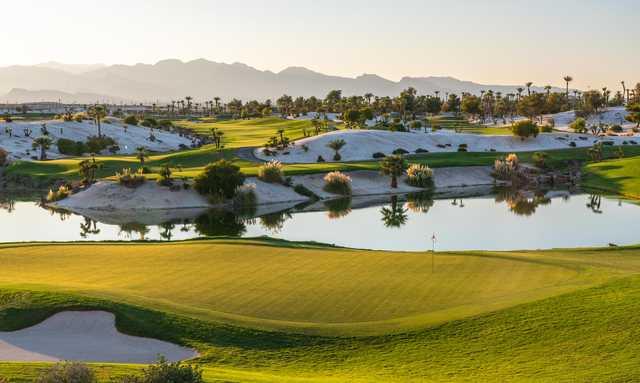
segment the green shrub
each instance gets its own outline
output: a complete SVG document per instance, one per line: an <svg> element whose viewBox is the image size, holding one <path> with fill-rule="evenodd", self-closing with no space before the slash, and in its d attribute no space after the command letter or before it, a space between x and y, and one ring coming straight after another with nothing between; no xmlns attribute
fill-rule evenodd
<svg viewBox="0 0 640 383"><path fill-rule="evenodd" d="M34 383L98 383L94 373L87 365L76 362L60 362L45 370L39 377L35 379Z"/></svg>
<svg viewBox="0 0 640 383"><path fill-rule="evenodd" d="M134 188L139 186L144 183L146 179L141 169L134 171L129 168L125 168L120 172L116 172L115 176L117 180L121 185Z"/></svg>
<svg viewBox="0 0 640 383"><path fill-rule="evenodd" d="M134 115L127 115L123 120L124 123L130 125L138 125L139 122L137 117Z"/></svg>
<svg viewBox="0 0 640 383"><path fill-rule="evenodd" d="M338 171L334 171L329 173L325 175L324 180L325 183L323 189L328 192L336 194L347 195L351 195L351 178L348 176Z"/></svg>
<svg viewBox="0 0 640 383"><path fill-rule="evenodd" d="M4 166L7 162L8 156L8 152L5 150L1 148L0 149L0 166Z"/></svg>
<svg viewBox="0 0 640 383"><path fill-rule="evenodd" d="M546 166L546 162L549 156L546 152L536 152L532 155L532 159L533 161L535 166L539 168L545 168Z"/></svg>
<svg viewBox="0 0 640 383"><path fill-rule="evenodd" d="M539 134L539 129L536 123L530 120L522 120L518 121L512 125L512 132L515 136L519 137L523 140L531 136L535 137Z"/></svg>
<svg viewBox="0 0 640 383"><path fill-rule="evenodd" d="M283 167L281 163L277 160L273 160L266 163L259 167L258 174L258 178L264 182L273 183L284 183L284 176Z"/></svg>
<svg viewBox="0 0 640 383"><path fill-rule="evenodd" d="M416 155L417 154L423 153L427 153L430 151L422 148L419 148L415 150Z"/></svg>
<svg viewBox="0 0 640 383"><path fill-rule="evenodd" d="M623 132L623 128L619 125L614 125L609 128L609 131L616 133L621 133Z"/></svg>
<svg viewBox="0 0 640 383"><path fill-rule="evenodd" d="M81 156L89 151L87 145L80 141L75 141L67 139L61 138L57 142L58 151L62 154L67 155L77 156Z"/></svg>
<svg viewBox="0 0 640 383"><path fill-rule="evenodd" d="M86 148L89 153L99 153L104 150L111 146L117 145L117 142L112 138L104 135L99 137L97 136L91 136L87 138L86 144Z"/></svg>
<svg viewBox="0 0 640 383"><path fill-rule="evenodd" d="M540 132L545 133L551 133L553 130L553 126L547 124L540 126Z"/></svg>
<svg viewBox="0 0 640 383"><path fill-rule="evenodd" d="M169 120L160 120L157 122L157 126L165 130L168 130L174 126L172 122Z"/></svg>
<svg viewBox="0 0 640 383"><path fill-rule="evenodd" d="M392 154L397 155L402 155L407 154L410 152L402 148L396 148L392 153Z"/></svg>
<svg viewBox="0 0 640 383"><path fill-rule="evenodd" d="M58 189L57 191L53 191L51 188L46 198L47 202L54 202L59 201L68 197L71 193L70 188L64 185L61 185Z"/></svg>
<svg viewBox="0 0 640 383"><path fill-rule="evenodd" d="M433 180L433 171L428 166L420 164L413 164L408 167L407 172L407 184L416 187L431 187Z"/></svg>
<svg viewBox="0 0 640 383"><path fill-rule="evenodd" d="M387 156L384 153L380 152L375 152L377 153L373 153L372 157L375 159L379 159L384 158Z"/></svg>
<svg viewBox="0 0 640 383"><path fill-rule="evenodd" d="M229 161L225 160L220 160L206 166L203 172L196 177L194 187L196 191L213 199L230 199L234 197L237 189L244 183L245 177L240 171L240 168Z"/></svg>
<svg viewBox="0 0 640 383"><path fill-rule="evenodd" d="M577 133L585 133L587 130L586 124L586 120L581 117L579 117L568 126Z"/></svg>
<svg viewBox="0 0 640 383"><path fill-rule="evenodd" d="M142 375L128 375L112 381L115 383L205 383L202 374L202 370L196 366L186 365L179 362L168 362L163 357L157 363L143 369ZM77 383L74 381L71 383Z"/></svg>
<svg viewBox="0 0 640 383"><path fill-rule="evenodd" d="M171 186L173 183L172 175L172 171L169 165L165 164L158 172L160 177L158 178L157 182L159 185L166 186Z"/></svg>
<svg viewBox="0 0 640 383"><path fill-rule="evenodd" d="M152 118L146 118L139 124L142 126L146 127L153 128L158 126L158 123L156 119Z"/></svg>

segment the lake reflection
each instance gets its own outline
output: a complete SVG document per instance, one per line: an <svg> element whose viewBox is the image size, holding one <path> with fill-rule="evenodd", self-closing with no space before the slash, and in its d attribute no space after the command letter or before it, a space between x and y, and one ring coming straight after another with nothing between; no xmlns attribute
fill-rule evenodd
<svg viewBox="0 0 640 383"><path fill-rule="evenodd" d="M265 235L296 241L314 241L359 248L418 251L432 248L431 237L436 236L436 250L460 250L479 249L496 250L594 246L606 246L610 243L621 245L638 243L637 230L640 217L640 206L629 202L593 194L570 194L566 192L537 192L517 190L500 190L489 196L467 198L433 199L430 195L422 193L404 196L378 197L374 200L348 198L320 202L287 210L254 217L255 210L234 213L229 211L181 212L180 218L151 225L134 222L118 222L110 215L102 223L100 218L85 217L63 211L43 209L35 202L18 202L6 197L0 199L0 242L28 241L178 240L209 236L253 237Z"/></svg>

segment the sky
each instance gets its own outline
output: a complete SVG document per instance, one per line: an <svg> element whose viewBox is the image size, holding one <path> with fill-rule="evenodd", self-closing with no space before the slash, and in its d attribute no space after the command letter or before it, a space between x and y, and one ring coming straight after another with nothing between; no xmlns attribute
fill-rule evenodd
<svg viewBox="0 0 640 383"><path fill-rule="evenodd" d="M640 0L385 0L272 0L268 1L166 0L13 0L1 2L3 53L0 57L0 66L29 65L49 61L77 64L121 64L152 63L172 57L186 61L199 58L228 63L241 62L262 70L279 71L289 66L303 66L322 73L352 77L365 73L373 73L396 81L405 76L447 76L487 84L521 84L530 80L537 85L563 85L562 77L569 74L575 79L571 86L583 89L620 88L621 79L634 84L639 81L640 55L637 38L640 34Z"/></svg>

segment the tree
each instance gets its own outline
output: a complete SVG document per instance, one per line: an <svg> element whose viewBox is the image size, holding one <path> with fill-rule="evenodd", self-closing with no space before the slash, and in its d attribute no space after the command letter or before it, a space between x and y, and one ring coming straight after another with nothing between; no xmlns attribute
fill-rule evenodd
<svg viewBox="0 0 640 383"><path fill-rule="evenodd" d="M404 158L400 155L392 155L384 158L381 163L381 173L391 177L391 188L397 188L398 186L397 178L403 174L405 167L405 163Z"/></svg>
<svg viewBox="0 0 640 383"><path fill-rule="evenodd" d="M481 102L480 98L474 95L467 95L462 98L461 108L462 112L466 113L472 116L478 116L481 112Z"/></svg>
<svg viewBox="0 0 640 383"><path fill-rule="evenodd" d="M545 96L540 93L535 93L523 97L518 101L517 106L518 113L529 118L529 119L533 120L544 112L546 103Z"/></svg>
<svg viewBox="0 0 640 383"><path fill-rule="evenodd" d="M518 121L512 125L512 133L516 136L520 137L523 140L531 136L536 137L539 133L539 129L536 123L530 120L522 120Z"/></svg>
<svg viewBox="0 0 640 383"><path fill-rule="evenodd" d="M580 117L579 117L570 124L569 127L577 133L585 133L587 130L586 124L586 120L584 118Z"/></svg>
<svg viewBox="0 0 640 383"><path fill-rule="evenodd" d="M87 115L92 118L95 122L97 126L98 132L98 137L101 137L101 121L106 115L107 114L106 109L103 105L96 105L98 104L91 106L87 111Z"/></svg>
<svg viewBox="0 0 640 383"><path fill-rule="evenodd" d="M82 177L82 182L86 185L92 184L96 178L96 172L100 165L96 161L94 156L91 160L84 160L79 163L79 172Z"/></svg>
<svg viewBox="0 0 640 383"><path fill-rule="evenodd" d="M148 156L148 153L145 147L141 146L136 148L136 157L140 162L140 163L143 168L145 164L145 160Z"/></svg>
<svg viewBox="0 0 640 383"><path fill-rule="evenodd" d="M526 84L525 82L525 87L526 85L528 95L531 95L531 86L534 84L531 82L527 82Z"/></svg>
<svg viewBox="0 0 640 383"><path fill-rule="evenodd" d="M600 108L604 106L605 100L601 92L594 90L590 90L592 91L587 91L583 93L582 102L582 110L586 115L595 114L599 112Z"/></svg>
<svg viewBox="0 0 640 383"><path fill-rule="evenodd" d="M342 139L331 140L326 146L335 151L334 158L333 156L334 161L339 161L341 160L341 156L339 152L346 144L346 142Z"/></svg>
<svg viewBox="0 0 640 383"><path fill-rule="evenodd" d="M40 160L42 161L46 159L46 150L47 150L51 147L52 143L52 142L51 138L44 136L43 136L36 138L32 143L33 150L34 149L40 149Z"/></svg>
<svg viewBox="0 0 640 383"><path fill-rule="evenodd" d="M626 117L627 120L636 124L637 127L640 127L640 103L635 103L627 106L626 108L629 113Z"/></svg>
<svg viewBox="0 0 640 383"><path fill-rule="evenodd" d="M217 199L224 198L228 199L233 198L238 187L244 183L245 177L240 171L240 168L229 161L223 159L206 166L203 172L196 177L194 187L199 193Z"/></svg>
<svg viewBox="0 0 640 383"><path fill-rule="evenodd" d="M567 75L568 76L563 77L564 82L565 80L566 86L566 98L568 104L569 102L569 83L573 81L573 79L572 77Z"/></svg>

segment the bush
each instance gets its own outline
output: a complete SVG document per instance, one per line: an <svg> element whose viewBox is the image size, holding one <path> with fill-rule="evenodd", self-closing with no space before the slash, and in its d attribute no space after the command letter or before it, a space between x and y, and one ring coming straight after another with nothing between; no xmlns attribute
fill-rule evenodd
<svg viewBox="0 0 640 383"><path fill-rule="evenodd" d="M66 382L71 383L97 383L97 380L93 371L85 364L74 362L62 362L54 365L42 373L34 382L37 383L62 383Z"/></svg>
<svg viewBox="0 0 640 383"><path fill-rule="evenodd" d="M0 166L4 166L7 162L8 156L8 152L5 150L1 148L0 149Z"/></svg>
<svg viewBox="0 0 640 383"><path fill-rule="evenodd" d="M143 369L142 376L132 375L123 376L117 380L113 380L114 383L200 383L204 383L202 372L198 366L185 365L180 362L168 362L165 358L160 358L159 362Z"/></svg>
<svg viewBox="0 0 640 383"><path fill-rule="evenodd" d="M145 127L154 128L158 126L158 123L156 119L152 118L145 118L140 124L140 125Z"/></svg>
<svg viewBox="0 0 640 383"><path fill-rule="evenodd" d="M124 123L130 125L138 125L139 122L137 117L134 115L127 115L123 120Z"/></svg>
<svg viewBox="0 0 640 383"><path fill-rule="evenodd" d="M396 148L392 153L392 154L397 155L402 155L407 154L410 152L402 148Z"/></svg>
<svg viewBox="0 0 640 383"><path fill-rule="evenodd" d="M586 125L586 121L583 117L579 117L568 126L577 133L585 133L587 130Z"/></svg>
<svg viewBox="0 0 640 383"><path fill-rule="evenodd" d="M316 162L321 163L326 162L324 158L323 158L320 154L317 158Z"/></svg>
<svg viewBox="0 0 640 383"><path fill-rule="evenodd" d="M51 188L46 198L47 202L54 202L59 201L68 197L71 193L70 188L64 185L61 185L58 189L57 191L53 191Z"/></svg>
<svg viewBox="0 0 640 383"><path fill-rule="evenodd" d="M282 163L276 160L273 160L266 163L259 167L258 174L258 178L264 182L273 183L284 183L284 175Z"/></svg>
<svg viewBox="0 0 640 383"><path fill-rule="evenodd" d="M429 153L429 150L423 149L424 148L419 148L415 150L416 155L417 154L424 153Z"/></svg>
<svg viewBox="0 0 640 383"><path fill-rule="evenodd" d="M89 136L86 143L86 148L89 153L99 153L104 150L111 146L117 145L117 142L113 138L106 136Z"/></svg>
<svg viewBox="0 0 640 383"><path fill-rule="evenodd" d="M296 184L294 187L294 191L299 194L308 197L312 199L319 199L319 197L312 191L305 186L301 184Z"/></svg>
<svg viewBox="0 0 640 383"><path fill-rule="evenodd" d="M66 155L81 156L88 151L88 147L83 142L79 141L75 141L67 139L62 138L57 140L57 145L59 153Z"/></svg>
<svg viewBox="0 0 640 383"><path fill-rule="evenodd" d="M532 159L533 161L535 166L539 168L545 168L546 166L546 162L549 156L546 152L536 152L532 155Z"/></svg>
<svg viewBox="0 0 640 383"><path fill-rule="evenodd" d="M416 187L428 187L432 185L433 177L433 171L428 166L420 164L413 164L408 167L407 172L407 184Z"/></svg>
<svg viewBox="0 0 640 383"><path fill-rule="evenodd" d="M547 124L540 126L540 132L545 133L551 133L553 130L553 126Z"/></svg>
<svg viewBox="0 0 640 383"><path fill-rule="evenodd" d="M158 121L157 122L157 126L162 129L167 130L168 130L174 126L173 123L169 120L160 120Z"/></svg>
<svg viewBox="0 0 640 383"><path fill-rule="evenodd" d="M348 176L338 171L334 171L329 173L325 175L324 180L325 184L323 188L325 191L336 194L347 195L351 195L351 178Z"/></svg>
<svg viewBox="0 0 640 383"><path fill-rule="evenodd" d="M204 172L197 176L195 180L194 187L200 194L208 196L213 199L229 199L233 198L238 188L244 183L245 177L240 171L240 168L229 161L225 160L220 160L206 166Z"/></svg>
<svg viewBox="0 0 640 383"><path fill-rule="evenodd" d="M520 137L523 140L531 136L535 137L539 134L539 129L536 123L532 121L528 120L522 120L518 121L512 125L512 133L516 136Z"/></svg>
<svg viewBox="0 0 640 383"><path fill-rule="evenodd" d="M86 114L81 112L73 115L73 120L76 122L81 123L83 120L88 119L88 118Z"/></svg>
<svg viewBox="0 0 640 383"><path fill-rule="evenodd" d="M494 177L501 180L509 180L518 174L519 168L519 160L517 155L512 153L508 155L505 159L497 159L494 164Z"/></svg>
<svg viewBox="0 0 640 383"><path fill-rule="evenodd" d="M134 188L139 186L145 182L146 178L144 177L142 169L138 169L137 171L134 171L129 168L123 168L121 172L116 172L115 176L118 182L122 185L128 187L132 187Z"/></svg>
<svg viewBox="0 0 640 383"><path fill-rule="evenodd" d="M377 153L373 153L372 157L375 159L385 158L387 156L384 153L380 152L375 152Z"/></svg>
<svg viewBox="0 0 640 383"><path fill-rule="evenodd" d="M623 128L619 125L614 125L609 128L609 131L616 133L621 133L623 132Z"/></svg>

